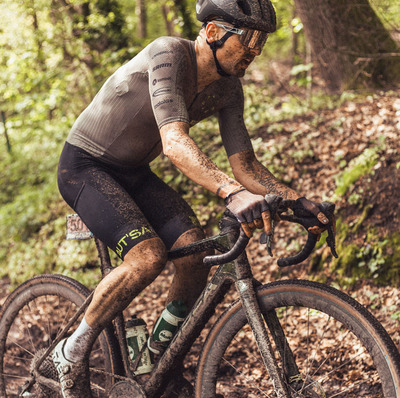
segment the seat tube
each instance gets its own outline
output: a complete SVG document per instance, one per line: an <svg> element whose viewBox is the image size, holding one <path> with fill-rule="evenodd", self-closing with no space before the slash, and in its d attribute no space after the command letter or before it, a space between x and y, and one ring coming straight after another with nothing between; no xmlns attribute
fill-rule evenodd
<svg viewBox="0 0 400 398"><path fill-rule="evenodd" d="M238 279L236 282L237 289L240 295L242 305L245 311L245 313L254 335L264 363L272 380L275 392L278 398L289 398L290 396L285 386L272 351L272 347L260 309L253 284L254 278Z"/></svg>

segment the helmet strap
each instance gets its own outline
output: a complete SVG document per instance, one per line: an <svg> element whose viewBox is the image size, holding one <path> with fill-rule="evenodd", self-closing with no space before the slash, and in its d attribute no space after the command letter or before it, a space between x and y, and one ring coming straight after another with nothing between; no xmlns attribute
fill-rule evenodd
<svg viewBox="0 0 400 398"><path fill-rule="evenodd" d="M207 43L210 47L213 53L214 60L216 65L217 71L221 76L225 77L229 77L231 75L229 74L223 70L217 58L217 57L216 53L217 49L221 48L225 42L233 33L231 32L227 32L222 38L216 41L211 42L211 44L207 39L206 41Z"/></svg>

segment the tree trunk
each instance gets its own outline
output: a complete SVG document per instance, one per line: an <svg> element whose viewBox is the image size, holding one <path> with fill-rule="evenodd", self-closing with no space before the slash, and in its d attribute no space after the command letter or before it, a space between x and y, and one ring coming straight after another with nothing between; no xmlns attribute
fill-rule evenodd
<svg viewBox="0 0 400 398"><path fill-rule="evenodd" d="M146 38L147 36L147 16L145 0L137 0L136 12L138 16L138 28L139 32L138 33L140 38Z"/></svg>
<svg viewBox="0 0 400 398"><path fill-rule="evenodd" d="M43 52L43 40L41 31L39 27L38 15L37 13L36 6L34 0L31 1L31 6L30 10L33 22L33 25L34 35L37 47L37 57L38 65L43 72L46 68L45 62L45 58Z"/></svg>
<svg viewBox="0 0 400 398"><path fill-rule="evenodd" d="M318 73L326 83L327 88L331 91L338 92L348 88L377 87L400 80L400 50L370 6L367 0L295 0L296 8L304 26L305 35L311 46L314 62Z"/></svg>
<svg viewBox="0 0 400 398"><path fill-rule="evenodd" d="M198 30L196 26L191 17L192 3L188 7L187 0L174 0L174 4L175 8L182 19L182 36L188 39L193 40L197 37Z"/></svg>
<svg viewBox="0 0 400 398"><path fill-rule="evenodd" d="M5 112L3 111L1 111L1 117L3 125L4 137L5 135L7 149L8 153L11 153L11 146L7 130L6 123L6 119Z"/></svg>
<svg viewBox="0 0 400 398"><path fill-rule="evenodd" d="M167 4L163 4L162 7L162 13L165 23L165 25L168 37L169 36L173 36L174 32L174 24L170 17L169 18L170 9L168 5Z"/></svg>

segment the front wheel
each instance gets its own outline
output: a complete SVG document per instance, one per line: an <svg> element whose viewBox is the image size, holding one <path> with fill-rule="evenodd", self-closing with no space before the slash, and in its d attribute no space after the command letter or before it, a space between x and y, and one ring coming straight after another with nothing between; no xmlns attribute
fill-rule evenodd
<svg viewBox="0 0 400 398"><path fill-rule="evenodd" d="M18 397L31 377L31 370L35 363L45 351L72 317L88 295L88 289L73 279L58 275L43 275L31 279L21 285L9 296L2 309L0 316L0 398ZM106 391L110 387L113 378L105 375L104 371L113 373L117 372L118 360L118 349L110 331L104 330L96 342L90 357L91 379L92 392L94 397L107 397ZM29 396L37 398L57 398L61 396L46 386L36 383L22 396ZM57 380L57 375L50 359L41 366L41 373L51 379ZM68 334L74 330L79 323L81 316Z"/></svg>
<svg viewBox="0 0 400 398"><path fill-rule="evenodd" d="M290 396L294 398L331 398L335 397L358 398L362 397L375 398L400 398L400 356L393 342L382 326L365 308L345 294L328 286L308 281L295 280L276 282L262 286L258 290L258 298L263 315L270 311L275 311L284 331L288 345L293 353L299 372L297 376L285 381ZM231 398L275 397L273 386L259 354L253 334L249 326L240 302L236 301L221 316L210 332L204 345L198 364L196 384L196 398L214 398L218 393ZM276 355L279 367L285 371L285 367L280 358Z"/></svg>

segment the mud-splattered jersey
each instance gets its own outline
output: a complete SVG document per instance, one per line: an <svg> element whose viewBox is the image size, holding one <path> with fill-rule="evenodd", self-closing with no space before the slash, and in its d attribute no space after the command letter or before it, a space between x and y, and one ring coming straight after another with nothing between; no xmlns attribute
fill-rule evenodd
<svg viewBox="0 0 400 398"><path fill-rule="evenodd" d="M197 94L197 68L194 42L179 38L163 37L154 41L131 60L120 68L107 80L88 107L80 115L73 126L67 140L71 144L81 148L108 163L126 166L139 166L149 163L161 153L162 147L159 129L167 123L179 121L187 122L192 126L198 122L214 114L218 115L221 136L228 156L246 149L251 149L251 143L243 119L243 109L244 103L242 87L239 79L235 77L224 77L213 83Z"/></svg>

